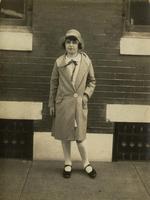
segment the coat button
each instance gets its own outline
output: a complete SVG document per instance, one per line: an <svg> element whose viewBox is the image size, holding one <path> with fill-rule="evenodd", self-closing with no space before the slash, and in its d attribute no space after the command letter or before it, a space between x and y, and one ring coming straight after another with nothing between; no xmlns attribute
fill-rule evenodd
<svg viewBox="0 0 150 200"><path fill-rule="evenodd" d="M78 97L78 94L76 93L75 92L73 96L75 97Z"/></svg>

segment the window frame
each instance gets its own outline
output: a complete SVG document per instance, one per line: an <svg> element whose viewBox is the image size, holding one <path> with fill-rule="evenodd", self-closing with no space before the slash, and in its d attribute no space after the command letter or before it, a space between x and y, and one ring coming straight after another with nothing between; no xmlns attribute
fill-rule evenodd
<svg viewBox="0 0 150 200"><path fill-rule="evenodd" d="M126 32L149 32L150 30L150 25L135 25L130 23L130 2L133 0L123 0L123 31Z"/></svg>
<svg viewBox="0 0 150 200"><path fill-rule="evenodd" d="M33 47L33 41L32 24L32 20L33 4L33 0L26 0L23 2L26 2L25 7L25 15L24 19L8 18L0 18L0 52L1 50L25 51L32 51Z"/></svg>
<svg viewBox="0 0 150 200"><path fill-rule="evenodd" d="M22 19L10 18L6 18L0 17L0 24L3 25L10 26L8 25L15 26L31 26L32 24L32 0L24 0L24 15L23 13L24 17Z"/></svg>

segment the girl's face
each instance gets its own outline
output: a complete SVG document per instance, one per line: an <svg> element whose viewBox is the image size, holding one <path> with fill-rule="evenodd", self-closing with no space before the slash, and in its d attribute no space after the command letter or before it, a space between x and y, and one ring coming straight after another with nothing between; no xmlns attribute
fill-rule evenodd
<svg viewBox="0 0 150 200"><path fill-rule="evenodd" d="M78 49L79 41L76 39L68 39L70 38L66 39L65 43L65 47L67 54L68 54L72 56L77 54L78 53Z"/></svg>

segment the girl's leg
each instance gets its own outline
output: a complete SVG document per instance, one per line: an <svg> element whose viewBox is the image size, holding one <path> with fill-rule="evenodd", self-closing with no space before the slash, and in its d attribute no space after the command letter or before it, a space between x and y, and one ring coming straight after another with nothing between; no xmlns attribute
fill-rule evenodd
<svg viewBox="0 0 150 200"><path fill-rule="evenodd" d="M63 140L60 142L62 143L62 147L64 155L65 165L71 165L66 167L65 168L66 171L71 171L71 167L69 166L72 166L71 155L71 141L67 141Z"/></svg>
<svg viewBox="0 0 150 200"><path fill-rule="evenodd" d="M87 143L86 139L83 141L76 141L78 148L79 151L82 159L83 166L84 168L88 165L90 164L88 157ZM90 166L89 165L86 169L87 172L91 172L92 171L92 167Z"/></svg>

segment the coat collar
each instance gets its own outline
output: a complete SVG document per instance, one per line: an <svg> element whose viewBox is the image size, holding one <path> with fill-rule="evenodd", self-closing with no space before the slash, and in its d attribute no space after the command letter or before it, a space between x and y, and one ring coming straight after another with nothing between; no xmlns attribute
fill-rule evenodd
<svg viewBox="0 0 150 200"><path fill-rule="evenodd" d="M79 69L75 83L74 87L73 85L70 78L69 74L66 67L67 65L65 61L65 56L66 56L65 54L60 57L57 61L57 65L61 71L63 75L69 84L72 85L73 89L76 91L79 87L82 80L87 70L87 62L85 62L85 58L86 59L84 54L82 52L81 55L81 59Z"/></svg>

